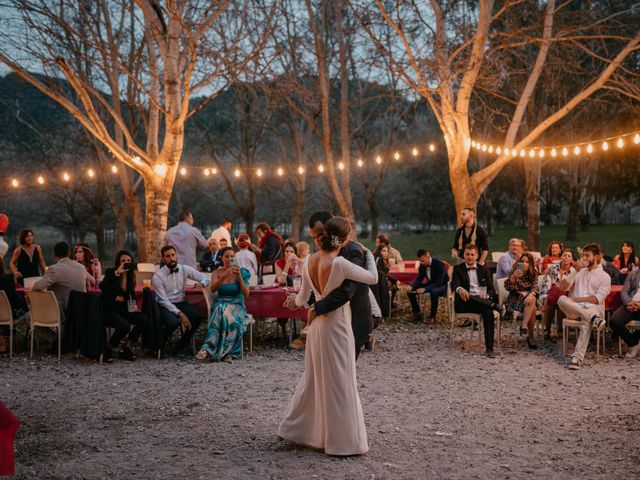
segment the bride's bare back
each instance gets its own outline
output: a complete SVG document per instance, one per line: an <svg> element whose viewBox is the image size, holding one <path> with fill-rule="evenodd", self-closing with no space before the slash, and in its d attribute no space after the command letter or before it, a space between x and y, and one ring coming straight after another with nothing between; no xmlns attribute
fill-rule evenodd
<svg viewBox="0 0 640 480"><path fill-rule="evenodd" d="M309 276L314 286L319 293L322 293L329 279L331 273L333 261L337 254L338 253L331 253L320 251L313 254L309 260L308 267Z"/></svg>

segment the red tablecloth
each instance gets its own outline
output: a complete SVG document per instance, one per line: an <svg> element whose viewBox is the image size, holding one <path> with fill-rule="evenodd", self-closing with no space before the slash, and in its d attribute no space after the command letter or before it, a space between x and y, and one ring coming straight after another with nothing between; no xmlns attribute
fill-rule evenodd
<svg viewBox="0 0 640 480"><path fill-rule="evenodd" d="M14 448L14 443L15 435L20 425L19 421L4 404L0 400L0 476L11 476L15 475Z"/></svg>

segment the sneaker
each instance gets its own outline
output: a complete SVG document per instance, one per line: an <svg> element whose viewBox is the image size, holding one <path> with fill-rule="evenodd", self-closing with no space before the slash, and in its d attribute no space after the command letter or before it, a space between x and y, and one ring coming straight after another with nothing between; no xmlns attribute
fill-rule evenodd
<svg viewBox="0 0 640 480"><path fill-rule="evenodd" d="M300 338L295 338L289 345L290 348L294 350L302 350L304 349L306 344L305 340L304 340Z"/></svg>
<svg viewBox="0 0 640 480"><path fill-rule="evenodd" d="M625 355L626 358L635 358L638 354L640 351L640 343L634 346L630 347L628 351Z"/></svg>
<svg viewBox="0 0 640 480"><path fill-rule="evenodd" d="M600 317L596 315L594 315L591 319L591 321L595 327L599 329L604 327L606 324L605 320Z"/></svg>
<svg viewBox="0 0 640 480"><path fill-rule="evenodd" d="M578 370L581 368L582 364L577 358L572 358L571 363L570 363L568 368L572 370Z"/></svg>

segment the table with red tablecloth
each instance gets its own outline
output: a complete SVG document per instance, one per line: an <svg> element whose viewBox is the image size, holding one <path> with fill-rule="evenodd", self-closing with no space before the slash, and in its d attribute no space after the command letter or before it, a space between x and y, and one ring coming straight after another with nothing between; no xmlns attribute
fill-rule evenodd
<svg viewBox="0 0 640 480"><path fill-rule="evenodd" d="M0 476L15 476L14 445L15 435L20 425L19 421L5 405L0 400Z"/></svg>

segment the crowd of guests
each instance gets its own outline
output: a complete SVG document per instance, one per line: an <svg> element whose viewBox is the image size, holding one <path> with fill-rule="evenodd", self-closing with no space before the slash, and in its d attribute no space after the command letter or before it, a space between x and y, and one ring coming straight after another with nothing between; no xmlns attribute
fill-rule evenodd
<svg viewBox="0 0 640 480"><path fill-rule="evenodd" d="M610 259L598 244L584 245L577 256L560 241L550 241L544 256L530 252L522 239L510 238L506 251L495 263L495 275L488 267L488 237L485 230L476 224L474 209L463 209L461 216L461 226L456 232L452 249L453 265L434 257L426 248L415 252L419 263L417 276L408 293L414 321L433 323L437 315L440 296L445 298L449 286L454 295L454 307L457 313L478 313L483 319L486 354L492 358L495 316L512 316L521 320L520 334L530 349L537 349L535 334L537 317L541 315L545 340L562 335L562 317L581 321L577 344L569 368L581 368L592 328L603 328L605 324L605 301L613 285L622 283L621 306L613 314L609 325L615 337L623 340L628 347L627 357L635 357L640 351L640 331L632 332L626 326L630 320L640 320L639 260L631 241L623 242L619 253ZM264 221L255 227L255 244L247 232L232 238L232 222L226 218L207 240L195 226L191 211L182 211L178 224L168 230L161 253L161 263L152 280L154 294L160 310L163 339L167 341L179 327L178 353L190 354L190 341L205 316L186 301L185 290L189 281L211 290L213 297L205 337L196 355L197 360L231 361L242 356L242 337L250 321L245 304L251 287L270 274L279 284L294 285L310 255L309 243L285 240ZM24 301L15 291L30 277L41 277L30 287L35 290L52 290L56 295L63 317L71 292L99 288L104 312L104 324L113 330L104 348L104 357L109 363L115 357L134 361L139 340L148 332L150 320L136 302L136 262L132 253L122 250L116 254L113 265L103 273L100 261L86 243L79 243L71 249L66 242L57 243L53 250L54 265L48 266L32 230L25 229L18 236L19 242L6 265L0 254L0 288L6 291L17 317L26 312ZM397 302L398 282L389 273L391 268L403 262L400 252L391 245L387 234L376 237L375 258L379 281L367 289L376 322L382 317L389 317ZM423 295L430 296L430 309L425 320L419 304ZM302 335L291 343L292 348L304 348L304 329ZM278 319L283 335L287 336L287 318ZM0 216L0 234L7 230L8 222ZM3 253L8 253L4 239L0 236ZM198 263L197 251L205 250Z"/></svg>

